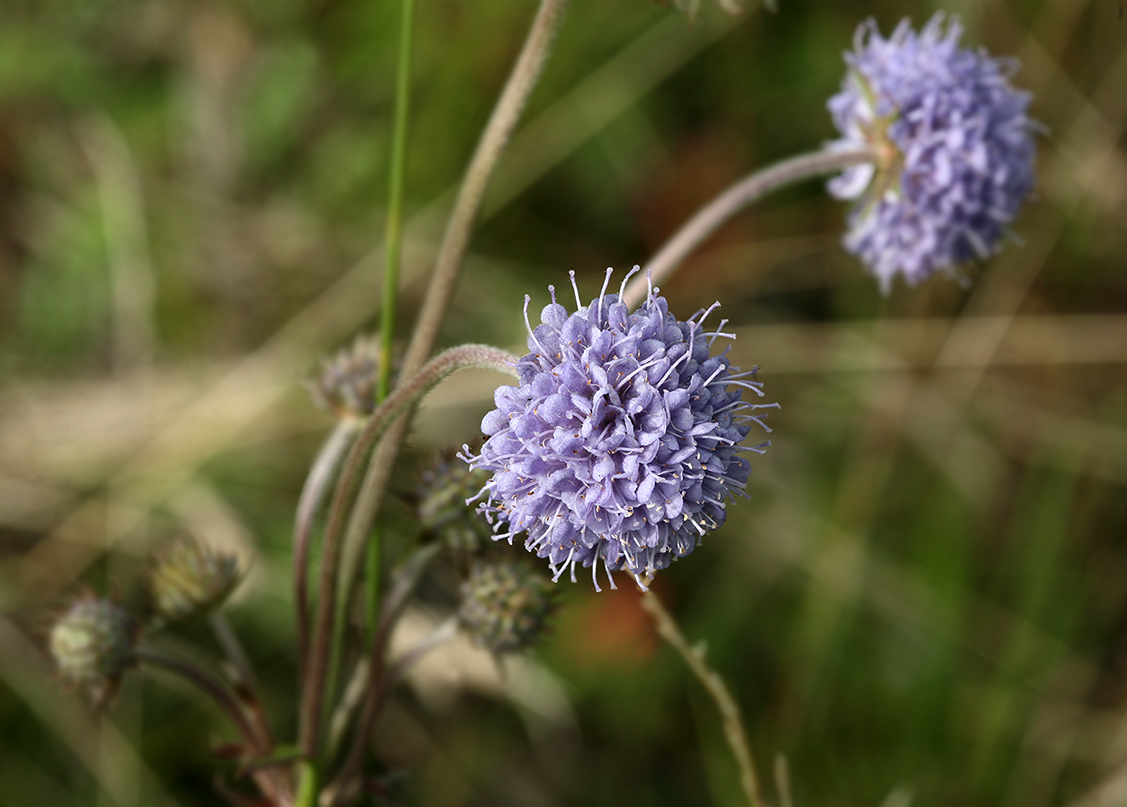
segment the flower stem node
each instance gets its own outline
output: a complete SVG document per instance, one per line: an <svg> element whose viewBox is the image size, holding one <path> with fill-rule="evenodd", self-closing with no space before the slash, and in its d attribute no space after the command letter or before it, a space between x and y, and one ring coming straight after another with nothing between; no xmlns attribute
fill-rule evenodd
<svg viewBox="0 0 1127 807"><path fill-rule="evenodd" d="M552 587L547 579L523 562L497 559L493 561L475 560L466 579L461 586L462 599L458 615L459 624L480 645L497 655L525 650L534 645L543 634L547 620L555 607Z"/></svg>
<svg viewBox="0 0 1127 807"><path fill-rule="evenodd" d="M632 314L617 294L608 294L609 268L601 294L586 307L581 303L572 272L577 310L570 316L549 286L553 301L541 311L541 323L533 331L525 311L529 351L516 365L520 387L503 386L495 392L496 409L485 415L481 428L488 438L477 456L464 446L463 457L470 465L493 473L482 489L480 509L494 525L494 539L511 539L526 531L525 548L548 560L556 579L568 568L574 581L576 565L590 568L597 589L597 564L643 578L693 551L703 535L725 522L727 499L743 491L750 469L744 451L762 452L766 444L750 448L739 445L754 423L767 430L762 409L776 406L743 402L743 390L763 395L754 370L744 373L730 366L726 350L711 356L716 339L733 337L723 331L725 320L706 332L704 323L717 304L682 322L669 312L667 303L652 286L644 303Z"/></svg>
<svg viewBox="0 0 1127 807"><path fill-rule="evenodd" d="M829 191L840 199L854 199L844 246L862 259L887 293L898 274L913 286L940 270L959 276L957 265L991 257L1034 184L1035 134L1043 129L1026 115L1030 94L1013 89L1008 78L1017 70L1017 60L993 59L984 51L958 47L962 27L958 19L936 14L918 35L904 19L887 39L882 38L872 19L858 27L853 51L844 55L849 69L840 91L827 104L842 138L828 145L832 149L874 148L878 163L853 166L829 183Z"/></svg>
<svg viewBox="0 0 1127 807"><path fill-rule="evenodd" d="M237 556L232 553L222 552L192 538L178 538L158 553L149 569L148 588L154 612L159 619L169 622L180 620L204 613L220 606L227 598L239 581L241 575Z"/></svg>
<svg viewBox="0 0 1127 807"><path fill-rule="evenodd" d="M135 643L139 627L130 614L113 600L92 595L83 595L74 601L52 627L48 642L50 653L61 676L68 685L81 689L95 707L103 706L114 697L125 671L135 664Z"/></svg>

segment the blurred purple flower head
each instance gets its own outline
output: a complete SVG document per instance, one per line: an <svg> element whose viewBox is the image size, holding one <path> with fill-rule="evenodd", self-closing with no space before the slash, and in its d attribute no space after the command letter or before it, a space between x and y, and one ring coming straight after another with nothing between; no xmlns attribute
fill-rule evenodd
<svg viewBox="0 0 1127 807"><path fill-rule="evenodd" d="M872 147L878 154L877 163L852 167L830 182L829 189L838 198L859 200L851 212L844 246L868 264L886 294L897 273L914 285L941 269L957 274L957 264L991 256L1034 182L1035 134L1041 128L1026 115L1030 94L1013 89L1008 78L1017 70L1017 60L993 59L986 52L957 47L963 29L957 19L936 14L918 35L904 19L888 39L882 38L872 19L858 27L853 52L844 54L849 69L840 92L827 103L842 138L830 144L830 148Z"/></svg>
<svg viewBox="0 0 1127 807"><path fill-rule="evenodd" d="M131 615L113 600L87 593L76 598L54 623L48 638L48 648L60 675L66 684L79 688L95 708L102 708L113 698L126 671L135 664L135 645L139 626Z"/></svg>
<svg viewBox="0 0 1127 807"><path fill-rule="evenodd" d="M485 415L481 428L488 438L477 457L464 447L464 457L471 466L493 472L483 489L481 509L494 525L494 539L511 539L527 531L526 548L547 559L556 579L568 568L574 581L576 564L591 568L594 585L599 561L609 571L624 569L642 579L693 551L702 536L725 522L727 498L744 488L750 469L741 452L765 448L739 446L754 422L765 429L762 410L775 404L752 405L742 400L743 389L762 395L754 370L744 373L730 366L726 351L710 356L712 345L725 334L723 320L710 332L702 325L717 304L683 322L673 316L655 288L637 311L630 313L618 294L606 294L610 269L599 298L583 307L571 272L578 311L571 315L553 296L534 331L528 323L528 297L524 306L530 352L517 363L519 387L503 386L495 392L496 409Z"/></svg>

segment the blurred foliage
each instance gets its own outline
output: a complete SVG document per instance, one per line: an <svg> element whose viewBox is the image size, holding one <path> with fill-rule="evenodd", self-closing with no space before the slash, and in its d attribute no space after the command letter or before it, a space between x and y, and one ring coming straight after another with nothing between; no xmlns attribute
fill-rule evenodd
<svg viewBox="0 0 1127 807"><path fill-rule="evenodd" d="M881 298L872 279L838 247L844 212L815 182L780 193L727 226L667 284L672 307L684 315L719 298L739 335L733 359L761 366L769 397L782 403L768 455L755 459L749 502L735 504L727 527L658 579L659 589L737 692L766 779L777 753L787 756L796 805L1039 805L1127 803L1127 229L1127 22L1116 0L952 0L968 27L965 41L1022 59L1016 83L1035 92L1033 112L1045 124L1038 193L1014 226L1021 240L973 275L966 291L942 279ZM48 612L80 583L133 596L144 555L184 529L252 558L250 575L229 609L262 678L275 726L293 730L294 655L288 537L304 473L330 424L300 390L320 356L374 324L394 74L396 4L337 0L5 0L0 9L0 695L0 806L215 804L212 776L234 772L209 752L230 736L220 717L159 676L128 676L113 712L98 721L51 679L41 648ZM779 14L728 17L706 2L696 23L651 0L576 1L491 195L443 340L521 344L523 294L540 306L573 268L588 299L610 264L622 270L645 259L701 203L756 166L818 146L833 135L824 100L835 90L856 23L873 15L886 31L905 14L922 22L935 6L914 0L780 0ZM501 698L467 692L439 707L405 689L378 731L377 744L407 804L737 805L741 798L711 704L665 648L623 582L615 594L563 583L561 617L539 660L562 681L577 720L541 721ZM402 332L420 298L451 195L527 28L534 4L422 2L418 11ZM453 380L430 397L396 487L409 492L430 449L473 440L496 378ZM392 540L413 538L409 506L397 499L388 512Z"/></svg>

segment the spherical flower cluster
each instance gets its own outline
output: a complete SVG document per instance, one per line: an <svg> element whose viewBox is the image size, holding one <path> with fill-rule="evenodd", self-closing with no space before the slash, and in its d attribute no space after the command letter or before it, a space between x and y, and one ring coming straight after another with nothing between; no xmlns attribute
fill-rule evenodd
<svg viewBox="0 0 1127 807"><path fill-rule="evenodd" d="M600 560L607 571L624 569L642 579L693 551L702 535L725 522L727 498L744 488L750 466L740 453L749 449L740 445L754 421L765 428L760 410L774 405L751 405L740 398L744 388L762 396L754 371L743 373L731 367L725 351L709 355L725 324L707 333L702 324L716 305L683 322L669 313L666 301L651 289L647 300L633 313L605 285L598 299L583 307L576 288L577 311L571 315L555 299L541 311L541 324L529 332L529 353L517 363L519 387L503 386L495 392L496 407L481 422L488 438L477 456L464 449L467 462L494 474L483 488L481 509L494 523L495 540L527 532L525 547L548 560L556 578L577 565L592 568L593 580Z"/></svg>
<svg viewBox="0 0 1127 807"><path fill-rule="evenodd" d="M81 688L95 706L101 706L113 696L125 671L134 664L134 648L138 626L129 613L114 601L85 594L75 600L53 625L48 640L49 651L61 676L68 684Z"/></svg>
<svg viewBox="0 0 1127 807"><path fill-rule="evenodd" d="M474 563L460 590L462 599L458 614L459 623L477 643L496 654L515 652L530 648L543 635L546 623L555 606L552 590L542 571L539 575L525 563L510 560L480 561Z"/></svg>
<svg viewBox="0 0 1127 807"><path fill-rule="evenodd" d="M958 264L991 256L1033 185L1034 134L1041 128L1026 115L1030 95L1013 89L1008 80L1018 67L1015 60L992 59L985 51L960 48L961 24L937 13L918 35L904 19L888 39L882 38L872 19L858 27L854 51L845 55L849 70L841 91L827 103L842 138L832 143L831 148L869 147L877 153L877 163L854 166L829 183L830 192L840 198L859 200L851 213L845 246L867 264L886 293L897 273L914 285L940 269L956 273Z"/></svg>

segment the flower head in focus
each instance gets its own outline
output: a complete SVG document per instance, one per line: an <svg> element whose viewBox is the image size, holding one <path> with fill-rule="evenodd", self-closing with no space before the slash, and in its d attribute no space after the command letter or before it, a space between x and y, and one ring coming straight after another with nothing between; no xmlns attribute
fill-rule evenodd
<svg viewBox="0 0 1127 807"><path fill-rule="evenodd" d="M858 27L853 51L844 55L849 69L840 92L827 103L842 138L830 144L831 148L869 147L877 151L877 163L854 166L830 182L829 189L838 198L859 200L851 212L844 246L868 264L886 294L897 273L914 285L941 269L956 273L958 264L991 256L1033 185L1034 135L1041 128L1026 115L1030 94L1013 89L1008 79L1017 69L1017 61L991 58L987 53L958 47L962 27L957 19L936 14L918 35L904 19L888 39L882 38L872 19Z"/></svg>
<svg viewBox="0 0 1127 807"><path fill-rule="evenodd" d="M494 474L483 488L481 509L494 523L494 539L508 539L527 531L526 548L547 559L556 579L568 568L574 581L576 565L592 568L593 580L600 561L608 572L623 569L642 579L693 551L702 536L725 522L728 497L743 491L750 469L741 452L764 449L739 446L754 422L766 429L761 410L775 405L752 405L742 400L743 389L763 395L754 373L731 368L726 351L710 355L716 339L733 337L723 332L725 320L708 332L703 324L716 305L683 322L675 318L655 289L635 312L629 312L618 294L606 294L610 271L599 298L582 306L572 273L578 311L571 314L555 299L541 311L541 325L529 330L529 353L517 363L519 387L503 386L494 393L497 408L484 417L481 428L488 438L477 456L463 448L468 464Z"/></svg>
<svg viewBox="0 0 1127 807"><path fill-rule="evenodd" d="M113 697L126 670L135 663L134 649L139 626L130 614L112 599L86 594L77 598L55 622L48 637L48 648L60 675L67 684L81 689L95 707L101 707Z"/></svg>

